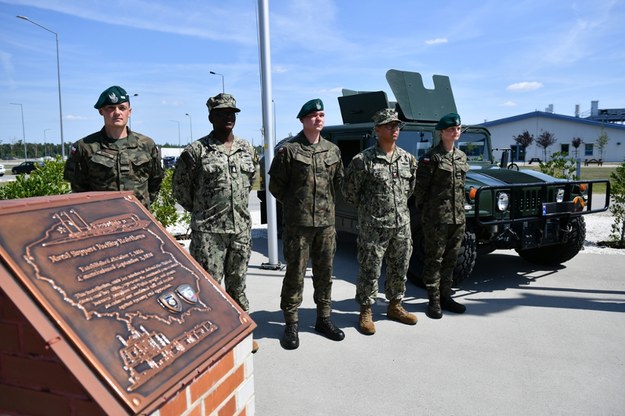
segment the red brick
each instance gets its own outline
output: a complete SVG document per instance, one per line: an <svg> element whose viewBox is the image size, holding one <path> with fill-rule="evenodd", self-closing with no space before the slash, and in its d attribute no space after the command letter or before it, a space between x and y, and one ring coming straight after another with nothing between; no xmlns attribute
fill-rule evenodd
<svg viewBox="0 0 625 416"><path fill-rule="evenodd" d="M96 402L92 400L72 400L71 405L72 411L71 416L81 416L85 415L94 416L106 416L106 414Z"/></svg>
<svg viewBox="0 0 625 416"><path fill-rule="evenodd" d="M48 393L4 385L0 385L0 409L17 412L33 416L40 416L69 415L70 411L69 401L65 398Z"/></svg>
<svg viewBox="0 0 625 416"><path fill-rule="evenodd" d="M14 323L10 323L0 322L0 351L12 353L16 353L19 352L19 335L18 326Z"/></svg>
<svg viewBox="0 0 625 416"><path fill-rule="evenodd" d="M210 367L193 382L190 387L191 395L192 404L213 388L213 386L229 372L231 371L234 366L234 351L230 351L217 362Z"/></svg>
<svg viewBox="0 0 625 416"><path fill-rule="evenodd" d="M168 401L165 405L160 408L160 416L178 416L182 414L187 410L186 389L181 391L174 397Z"/></svg>
<svg viewBox="0 0 625 416"><path fill-rule="evenodd" d="M62 363L46 360L41 360L33 358L24 358L12 356L1 356L4 378L14 384L30 386L35 388L67 393L85 395L85 391L69 371Z"/></svg>
<svg viewBox="0 0 625 416"><path fill-rule="evenodd" d="M221 409L219 410L218 415L221 416L232 416L236 414L236 399L235 397L231 397Z"/></svg>
<svg viewBox="0 0 625 416"><path fill-rule="evenodd" d="M207 413L211 413L225 402L228 398L235 390L239 386L244 382L244 370L242 366L239 366L233 373L220 383L212 393L205 399Z"/></svg>
<svg viewBox="0 0 625 416"><path fill-rule="evenodd" d="M55 356L54 352L50 349L46 349L46 342L30 323L24 323L21 328L22 351L26 354L40 355L47 357L51 357Z"/></svg>

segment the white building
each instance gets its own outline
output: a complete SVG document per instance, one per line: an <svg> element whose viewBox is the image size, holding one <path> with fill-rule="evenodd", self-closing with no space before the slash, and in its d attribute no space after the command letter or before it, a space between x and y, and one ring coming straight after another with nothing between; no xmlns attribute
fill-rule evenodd
<svg viewBox="0 0 625 416"><path fill-rule="evenodd" d="M598 110L598 102L592 101L591 115L587 118L555 114L549 111L536 111L516 116L483 123L491 132L493 148L512 148L515 160L523 160L520 148L513 138L527 130L534 138L534 142L527 148L524 160L528 162L532 159L544 159L544 149L536 144L536 139L545 131L552 133L557 141L551 146L547 148L547 157L556 152L565 152L574 158L576 154L571 141L578 136L583 141L577 150L577 157L583 161L593 159L605 162L617 162L621 163L625 161L625 125L614 122L604 121L609 120L623 122L625 111L621 109L609 110ZM595 143L603 131L608 135L608 142L603 151L603 156ZM500 158L501 152L494 151L495 157Z"/></svg>

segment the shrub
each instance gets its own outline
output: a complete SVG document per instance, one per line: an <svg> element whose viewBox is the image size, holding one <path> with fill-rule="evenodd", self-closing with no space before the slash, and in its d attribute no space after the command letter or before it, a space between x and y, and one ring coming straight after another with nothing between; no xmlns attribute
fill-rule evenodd
<svg viewBox="0 0 625 416"><path fill-rule="evenodd" d="M614 222L611 227L611 231L610 238L620 247L625 247L625 161L611 174L611 187L610 192L612 200L610 207L610 211L614 216Z"/></svg>
<svg viewBox="0 0 625 416"><path fill-rule="evenodd" d="M576 175L576 160L565 153L557 152L551 155L551 159L548 161L539 163L540 170L541 172L556 178L570 179L571 180L578 179Z"/></svg>
<svg viewBox="0 0 625 416"><path fill-rule="evenodd" d="M36 169L29 175L22 174L17 176L15 181L9 182L0 188L0 199L4 200L9 199L15 199L39 196L56 195L65 194L70 192L70 184L63 179L64 163L59 156L53 160L45 161L43 166Z"/></svg>
<svg viewBox="0 0 625 416"><path fill-rule="evenodd" d="M174 196L173 198L172 183L173 169L166 169L164 178L158 196L151 206L151 211L154 216L165 228L180 224L187 225L187 229L190 222L190 214L186 210L183 214L178 213Z"/></svg>

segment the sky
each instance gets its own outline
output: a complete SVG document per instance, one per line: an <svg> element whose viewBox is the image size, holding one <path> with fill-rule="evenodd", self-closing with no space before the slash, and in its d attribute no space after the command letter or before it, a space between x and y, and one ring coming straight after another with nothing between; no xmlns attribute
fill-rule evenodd
<svg viewBox="0 0 625 416"><path fill-rule="evenodd" d="M391 101L395 99L384 77L390 68L421 73L427 87L432 87L432 75L449 75L457 107L464 124L477 124L548 108L551 104L555 113L574 116L576 104L584 116L595 99L601 108L625 108L625 0L519 0L511 3L498 0L396 0L384 2L369 0L266 0L269 12L270 92L275 135L278 140L302 129L296 116L303 103L317 97L325 103L326 125L342 124L338 100L343 88L362 91L385 91ZM258 14L259 0L9 0L0 2L0 144L19 141L60 143L56 41L58 35L64 143L70 143L100 129L104 123L94 106L101 92L111 85L121 85L132 97L131 129L152 137L158 143L186 144L211 132L205 102L223 89L234 96L240 109L234 133L257 146L263 143L263 119ZM15 16L25 16L48 30Z"/></svg>

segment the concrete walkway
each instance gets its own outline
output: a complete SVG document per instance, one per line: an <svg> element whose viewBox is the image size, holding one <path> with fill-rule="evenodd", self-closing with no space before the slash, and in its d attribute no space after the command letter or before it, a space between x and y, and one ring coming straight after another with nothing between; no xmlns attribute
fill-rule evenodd
<svg viewBox="0 0 625 416"><path fill-rule="evenodd" d="M300 348L292 351L283 350L279 342L283 332L283 321L279 300L283 271L262 270L260 266L267 261L266 230L255 228L253 253L249 268L248 287L252 317L258 325L254 335L262 348L254 355L256 416L367 415L625 415L625 286L623 255L581 254L560 268L538 268L524 261L513 252L500 252L480 258L475 270L456 297L468 307L466 315L446 315L439 321L425 317L425 291L409 283L404 306L420 318L417 326L407 326L385 319L386 303L382 293L374 310L377 332L372 336L364 336L357 331L358 307L354 300L357 267L354 237L341 236L335 263L333 319L347 333L344 342L333 342L314 332L315 307L312 301L312 283L308 272L300 321Z"/></svg>

